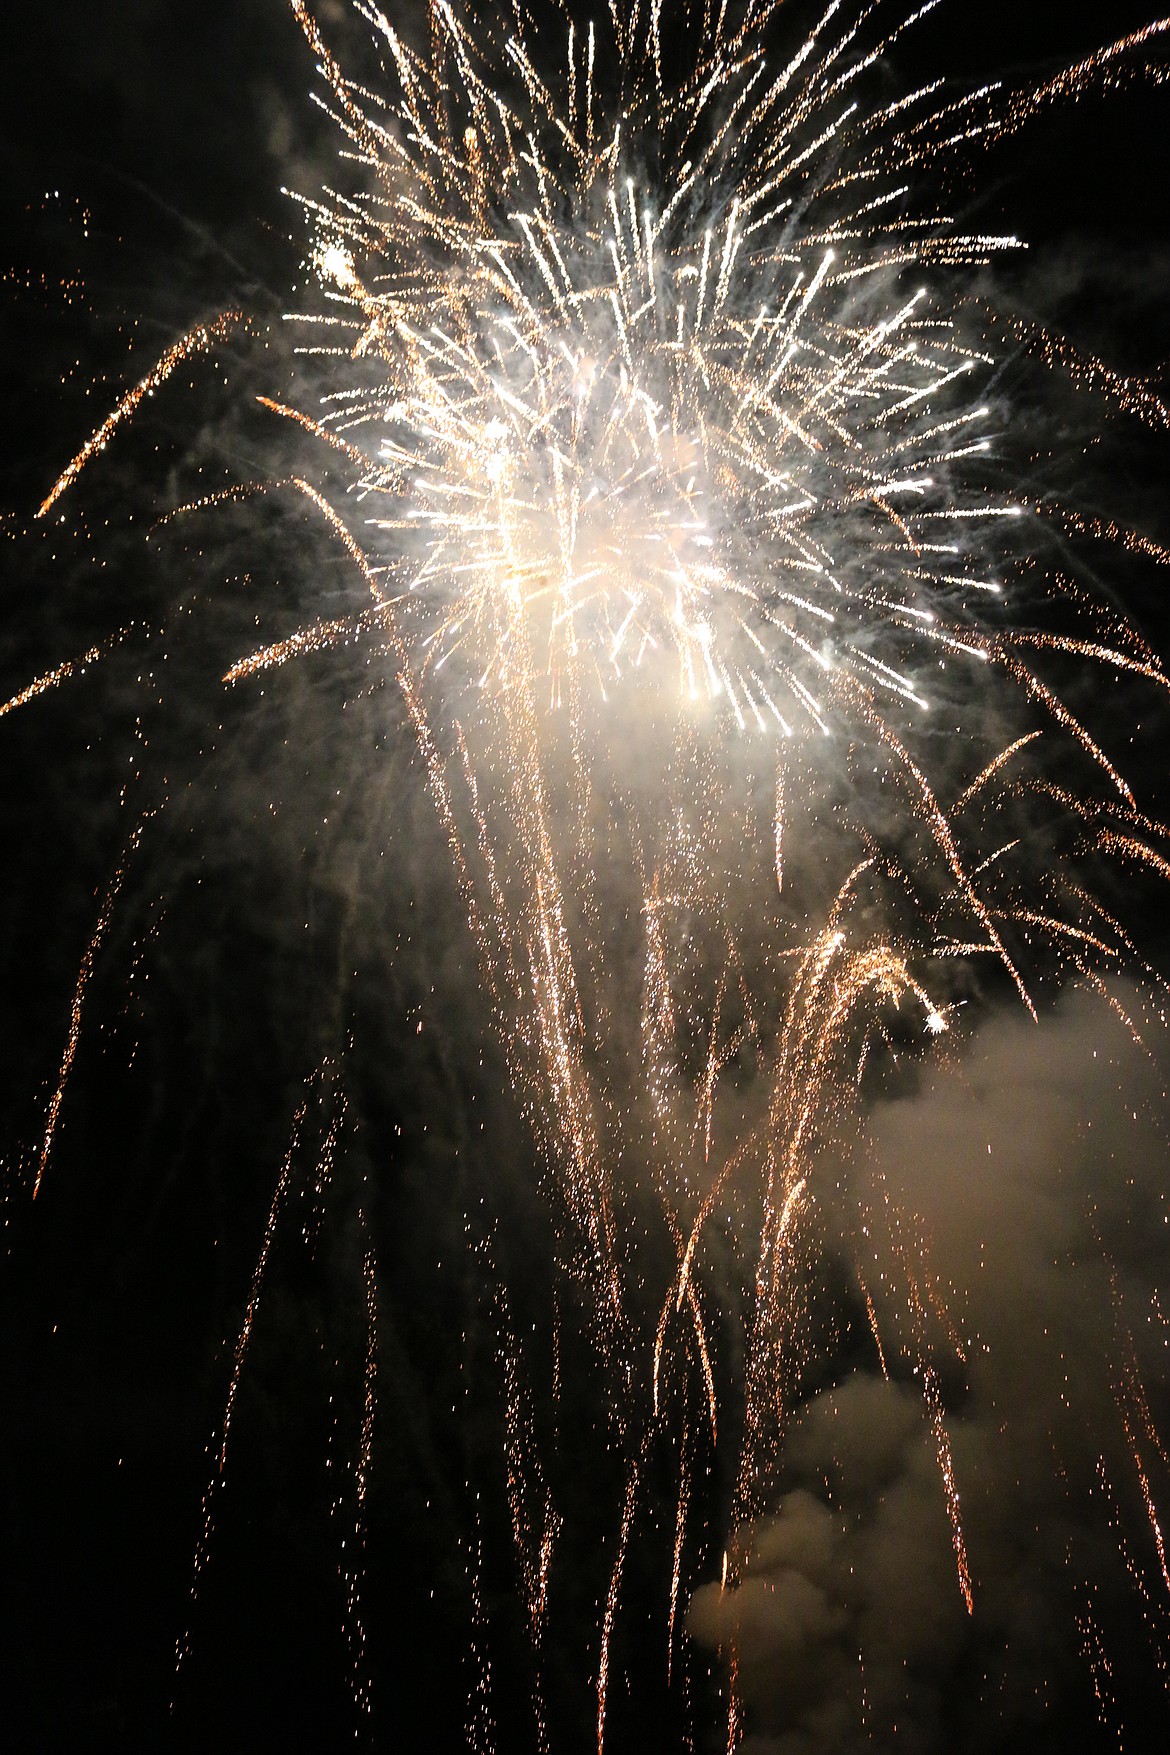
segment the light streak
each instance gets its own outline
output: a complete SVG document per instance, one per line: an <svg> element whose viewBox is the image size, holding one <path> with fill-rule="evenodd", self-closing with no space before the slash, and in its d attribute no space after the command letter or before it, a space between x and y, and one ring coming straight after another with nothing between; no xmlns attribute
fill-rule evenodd
<svg viewBox="0 0 1170 1755"><path fill-rule="evenodd" d="M941 1393L935 1372L928 1367L924 1374L926 1402L936 1449L938 1465L944 1488L948 1514L950 1520L959 1584L968 1615L974 1614L974 1597L969 1563L960 1512L960 1494L956 1483L949 1439L946 1429Z"/></svg>
<svg viewBox="0 0 1170 1755"><path fill-rule="evenodd" d="M110 414L76 454L58 478L38 508L37 516L42 518L74 482L91 459L103 451L119 425L133 415L145 398L153 395L179 365L196 354L207 351L247 320L241 311L226 311L208 323L196 325L169 348L142 378L120 400Z"/></svg>
<svg viewBox="0 0 1170 1755"><path fill-rule="evenodd" d="M80 1042L84 1003L98 954L110 924L129 864L140 844L147 820L155 814L152 810L139 822L129 837L103 898L97 920L81 960L70 1008L69 1025L56 1082L49 1104L31 1193L34 1200L39 1193L48 1165L59 1123L67 1086Z"/></svg>
<svg viewBox="0 0 1170 1755"><path fill-rule="evenodd" d="M72 676L83 672L90 665L98 662L108 648L106 644L93 646L76 660L65 660L24 686L7 701L0 705L0 717L18 709L50 690L60 686Z"/></svg>
<svg viewBox="0 0 1170 1755"><path fill-rule="evenodd" d="M213 1467L203 1498L189 1593L193 1610L211 1554L217 1504L224 1485L233 1423L281 1215L287 1206L310 1117L315 1107L323 1109L325 1118L319 1148L312 1162L311 1181L319 1198L332 1174L337 1144L346 1113L346 1101L338 1086L338 1068L327 1060L306 1083L307 1092L295 1111L289 1141L273 1192L253 1272L247 1304L235 1344L223 1415L211 1447ZM368 1709L368 1691L357 1671L362 1641L360 1617L357 1612L358 1579L354 1574L348 1582L350 1628L357 1642L353 1653L360 1710ZM364 1390L372 1391L376 1312L373 1300L373 1260L367 1254L364 1275L369 1333ZM360 1522L369 1462L370 1401L365 1395L358 1470ZM189 1625L175 1644L175 1667L177 1676L192 1656L192 1633ZM313 1240L307 1232L303 1240L309 1245Z"/></svg>
<svg viewBox="0 0 1170 1755"><path fill-rule="evenodd" d="M346 1600L346 1629L352 1658L352 1694L359 1721L371 1721L373 1709L372 1687L367 1644L367 1629L362 1607L362 1589L365 1577L367 1540L367 1500L373 1456L372 1445L377 1409L378 1319L377 1266L372 1247L367 1247L362 1263L366 1310L366 1350L363 1373L362 1415L354 1469L354 1509L348 1537L349 1551L342 1569ZM334 1139L331 1135L327 1144L327 1158L331 1164ZM365 1213L358 1213L363 1233L367 1228Z"/></svg>
<svg viewBox="0 0 1170 1755"><path fill-rule="evenodd" d="M628 1474L618 1534L618 1539L603 1616L597 1683L597 1738L599 1755L603 1752L609 1679L609 1656L629 1538L637 1504L641 1458L632 1463Z"/></svg>

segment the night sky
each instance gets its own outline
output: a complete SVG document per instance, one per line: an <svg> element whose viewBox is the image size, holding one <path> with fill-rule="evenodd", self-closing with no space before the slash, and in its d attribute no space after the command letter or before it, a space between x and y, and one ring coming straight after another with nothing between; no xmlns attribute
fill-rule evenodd
<svg viewBox="0 0 1170 1755"><path fill-rule="evenodd" d="M522 1475L564 1519L540 1661L552 1755L595 1746L597 1642L623 1490L582 1290L560 1263L563 1221L505 1066L444 837L394 684L345 648L229 690L219 680L239 654L354 601L350 564L301 508L260 497L155 529L168 508L229 484L290 474L304 451L254 403L288 369L280 318L305 288L301 223L281 187L313 193L338 177L334 128L312 103L313 57L282 0L65 0L10 22L0 129L4 418L0 702L63 660L110 641L104 659L0 721L0 1163L4 1169L1 1734L13 1750L534 1749L531 1648L512 1553L505 1355L523 1357ZM753 1585L734 1610L752 1752L1162 1750L1169 1721L1170 1593L1142 1496L1170 1514L1170 1212L1165 1038L1155 1022L1142 1049L1091 996L1044 994L1039 1027L990 979L977 993L949 1071L902 1062L869 1086L866 1149L827 1163L805 1306L824 1346L801 1374L778 1502L743 1538ZM1166 392L1170 350L1166 92L1139 85L1054 111L985 155L963 211L972 229L1018 232L1033 248L997 273L995 298ZM670 1456L651 1450L614 1633L606 1746L616 1752L722 1748L720 1644L732 1629L718 1581L731 1474L731 1438L698 1456L687 1658L667 1686L663 1627L675 1517ZM848 1174L878 1212L889 1186L921 1217L939 1286L954 1288L975 1349L941 1378L976 1590L972 1618L960 1599L937 1459L912 1373L881 1375L832 1190ZM1166 435L1059 391L1054 411L1021 402L1014 439L1026 485L1169 544ZM878 74L897 92L931 77L1039 79L1151 15L1127 0L1083 22L1062 5L948 2ZM44 524L31 516L56 476L128 385L186 328L231 306L250 313L250 332L177 372ZM1095 675L1076 698L1151 814L1167 814L1170 719L1154 692ZM1134 936L1135 957L1115 995L1137 1012L1170 961L1163 889L1136 880L1107 897ZM1165 571L1110 547L1085 561L1096 587L1166 653ZM40 1191L30 1198L64 1054L72 1061ZM357 36L343 0L316 9L340 51ZM75 1046L69 1032L79 969L89 970ZM735 1328L728 1316L720 1357L734 1378ZM663 1271L647 1231L646 1283Z"/></svg>

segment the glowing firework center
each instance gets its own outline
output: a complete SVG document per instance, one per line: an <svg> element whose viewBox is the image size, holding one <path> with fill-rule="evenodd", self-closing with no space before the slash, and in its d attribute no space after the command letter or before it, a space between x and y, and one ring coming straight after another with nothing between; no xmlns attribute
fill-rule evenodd
<svg viewBox="0 0 1170 1755"><path fill-rule="evenodd" d="M482 686L543 674L554 709L578 686L607 687L630 670L669 678L686 701L712 701L743 730L828 730L839 671L873 694L927 704L914 678L925 639L983 658L960 600L960 626L940 629L935 608L997 587L965 560L978 526L1017 509L983 503L955 477L958 462L987 452L986 409L964 405L962 391L981 356L945 321L932 317L924 287L910 290L885 250L842 255L835 234L793 241L771 208L774 186L734 197L711 225L692 224L694 174L688 160L673 198L657 212L617 170L617 140L589 194L595 221L559 219L549 169L534 155L541 200L485 238L457 225L460 265L443 270L441 305L423 268L391 272L392 291L368 293L333 225L316 254L321 278L361 311L359 352L390 367L391 383L348 412L348 424L380 423L379 459L360 485L389 508L370 518L389 554L385 593L427 667L459 657L459 676ZM471 179L480 160L474 129L449 174Z"/></svg>

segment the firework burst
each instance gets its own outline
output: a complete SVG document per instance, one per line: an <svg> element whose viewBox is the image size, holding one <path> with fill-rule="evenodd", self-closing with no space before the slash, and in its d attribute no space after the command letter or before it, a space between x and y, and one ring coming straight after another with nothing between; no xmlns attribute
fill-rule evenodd
<svg viewBox="0 0 1170 1755"><path fill-rule="evenodd" d="M1035 326L1006 324L985 302L986 270L1021 241L970 230L936 205L944 175L1052 103L1145 73L1165 20L1026 90L874 94L877 65L928 12L834 0L797 40L779 0L665 7L642 0L590 20L567 6L488 17L435 0L409 29L357 0L378 57L378 79L349 77L301 0L292 0L344 138L348 191L302 195L311 297L280 326L295 338L297 394L260 399L313 459L287 480L192 500L167 521L255 491L295 493L350 561L361 603L236 657L224 682L245 691L266 671L355 642L370 673L396 679L446 837L513 1087L536 1136L557 1231L558 1268L580 1295L620 1487L591 1651L598 1746L604 1742L622 1587L654 1470L669 1454L674 1496L663 1643L672 1674L686 1596L722 1562L721 1591L741 1587L753 1528L781 1491L785 1432L818 1346L808 1292L819 1153L857 1130L858 1086L909 1037L932 1043L989 964L1035 1017L1035 984L1058 970L1120 1005L1108 978L1134 966L1134 945L1094 880L1109 861L1167 876L1166 834L1062 691L1060 665L1093 666L1164 692L1170 679L1141 638L1049 566L1048 528L1167 560L1148 538L1033 499L1013 475L1003 337L1149 425L1168 424L1158 396ZM531 1646L537 1746L549 1746L542 1668L562 1530L502 1281L497 1288L507 1497ZM908 1219L886 1215L902 1316L889 1336L857 1271L879 1361L917 1377L964 1607L977 1604L938 1358L964 1348ZM238 312L192 329L117 405L44 497L44 516L176 367L241 324ZM376 1270L372 1244L362 1255L368 1334L356 1526L361 1540L375 1418ZM84 991L122 879L120 867L78 981L69 1040L36 1171L41 1185L77 1044ZM243 1361L294 1153L289 1149L235 1359L217 1466L222 1476ZM698 1459L731 1454L724 1504L692 1533ZM360 1565L345 1563L359 1710L370 1713ZM1075 633L1027 624L1019 609L1043 570ZM468 1719L477 1749L492 1739L485 1659ZM729 1638L728 1747L743 1734L736 1637ZM65 660L12 696L2 714L67 681ZM1131 1448L1164 1570L1157 1510L1135 1439ZM742 1336L742 1370L718 1361L727 1332ZM479 1571L473 1567L474 1642L482 1641ZM1126 1364L1130 1432L1142 1387ZM197 1573L211 1541L211 1490Z"/></svg>

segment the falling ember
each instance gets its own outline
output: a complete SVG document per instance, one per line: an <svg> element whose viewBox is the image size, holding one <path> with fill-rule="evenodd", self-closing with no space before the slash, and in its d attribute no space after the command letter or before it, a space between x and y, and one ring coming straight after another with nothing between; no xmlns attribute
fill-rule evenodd
<svg viewBox="0 0 1170 1755"><path fill-rule="evenodd" d="M34 1200L40 1191L52 1151L67 1087L80 1040L84 1002L99 951L108 930L118 896L124 882L128 866L141 842L145 822L141 820L130 836L102 902L97 921L81 961L71 1005L68 1032L55 1087L49 1102L47 1116L31 1193Z"/></svg>
<svg viewBox="0 0 1170 1755"><path fill-rule="evenodd" d="M618 1534L618 1540L603 1617L597 1679L597 1740L599 1755L604 1748L606 1713L609 1689L610 1651L629 1539L637 1505L640 1465L640 1459L630 1466Z"/></svg>
<svg viewBox="0 0 1170 1755"><path fill-rule="evenodd" d="M873 1299L870 1291L863 1281L860 1281L866 1307L868 1321L877 1351L883 1378L889 1382L889 1371Z"/></svg>
<svg viewBox="0 0 1170 1755"><path fill-rule="evenodd" d="M246 321L243 312L228 311L208 323L197 325L169 348L142 379L124 395L111 413L74 457L58 478L38 509L37 516L42 518L66 490L70 488L87 464L103 451L119 425L132 416L145 398L154 394L180 364L199 353L208 351Z"/></svg>
<svg viewBox="0 0 1170 1755"><path fill-rule="evenodd" d="M669 1683L674 1660L675 1628L681 1579L682 1554L686 1535L690 1488L690 1474L687 1464L688 1429L684 1426L680 1441L683 1455L680 1464L674 1541L672 1557L667 1634L667 1679Z"/></svg>
<svg viewBox="0 0 1170 1755"><path fill-rule="evenodd" d="M946 1430L943 1407L937 1378L932 1369L925 1372L926 1403L933 1432L938 1464L943 1483L951 1529L960 1589L969 1615L974 1613L974 1597L961 1516L959 1491L956 1483L949 1440Z"/></svg>
<svg viewBox="0 0 1170 1755"><path fill-rule="evenodd" d="M0 705L0 717L17 709L49 690L60 686L74 675L100 659L106 649L102 646L93 646L77 660L66 660L26 685L6 702Z"/></svg>
<svg viewBox="0 0 1170 1755"><path fill-rule="evenodd" d="M294 500L341 571L299 625L256 632L214 671L241 711L286 666L354 661L371 696L385 683L440 825L511 1095L532 1133L555 1258L552 1384L532 1388L542 1351L513 1325L504 1270L486 1246L468 1257L492 1287L506 1532L520 1597L538 1750L551 1748L548 1653L573 1536L557 1498L564 1476L558 1291L570 1287L600 1418L588 1439L621 1478L605 1531L571 1582L595 1618L566 1672L589 1673L599 1755L618 1707L613 1675L633 1557L656 1540L666 1561L664 1668L670 1689L689 1685L686 1605L706 1578L741 1593L749 1533L784 1492L787 1430L817 1375L811 1259L831 1161L858 1135L860 1105L902 1055L937 1052L966 1002L1001 987L1034 1021L1054 976L1097 990L1135 961L1127 929L1093 887L1106 866L1170 880L1170 832L1144 810L1116 752L1062 698L1070 666L1166 695L1170 675L1136 632L1085 609L1086 588L1066 577L1065 536L1161 567L1170 556L1152 537L1025 492L1009 444L1012 350L1155 428L1168 422L1159 397L1034 324L999 318L983 298L988 269L1025 246L1013 236L966 229L936 206L941 183L967 174L975 148L1146 66L1168 22L1128 35L1040 85L952 94L936 82L895 100L873 71L936 0L887 26L884 0L831 0L802 42L777 59L782 0L686 9L686 31L654 0L589 20L429 1L418 32L358 0L379 56L380 87L339 64L304 0L289 1L319 66L356 192L302 193L307 289L276 330L297 338L295 388L248 401L298 452L297 466L214 492L199 484L152 528L159 541L218 508ZM885 1258L852 1273L888 1392L917 1378L967 1616L978 1611L939 1364L967 1352L905 1214ZM287 1221L314 1104L323 1112L313 1174L331 1184L345 1153L342 1071L326 1056L296 1112L239 1326L197 1544L192 1597L207 1566L234 1418L278 1228ZM373 1714L364 1586L384 1317L370 1208L358 1224L364 1318L361 1399L341 1576L357 1718ZM476 1493L467 1572L472 1670L464 1727L470 1748L495 1748L492 1521ZM50 487L42 518L181 363L252 330L235 310L190 330L120 400ZM104 897L76 985L33 1194L50 1158L80 1037L83 1002L141 824ZM1131 1372L1119 1401L1163 1580L1170 1583L1147 1462L1154 1425ZM41 673L0 707L3 718L131 638L126 630ZM748 1658L724 1650L726 1746L735 1751L750 1715ZM1040 577L1073 631L1030 626ZM1101 1642L1091 1615L1081 1629L1095 1679ZM889 1299L906 1310L909 1340L883 1321Z"/></svg>

